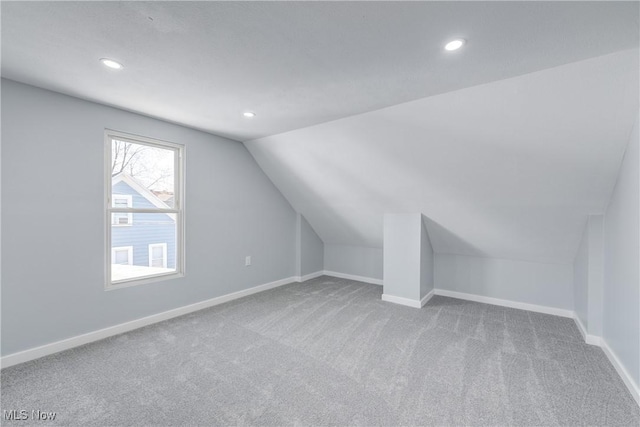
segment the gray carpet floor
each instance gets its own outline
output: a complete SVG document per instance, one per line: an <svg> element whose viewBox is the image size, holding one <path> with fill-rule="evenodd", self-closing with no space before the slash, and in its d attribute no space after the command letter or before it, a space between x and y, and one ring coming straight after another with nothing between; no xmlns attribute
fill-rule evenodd
<svg viewBox="0 0 640 427"><path fill-rule="evenodd" d="M37 409L57 412L54 422L33 422L37 425L367 425L466 425L640 425L640 410L600 348L585 344L571 319L436 296L421 310L380 301L382 287L347 280L322 277L299 284L292 284L3 370L1 375L2 409ZM29 425L31 421L3 421L4 425Z"/></svg>

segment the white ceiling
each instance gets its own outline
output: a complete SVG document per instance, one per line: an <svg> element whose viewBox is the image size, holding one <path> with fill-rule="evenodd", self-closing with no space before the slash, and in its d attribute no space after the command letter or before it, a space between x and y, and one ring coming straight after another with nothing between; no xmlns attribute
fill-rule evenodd
<svg viewBox="0 0 640 427"><path fill-rule="evenodd" d="M571 263L575 257L587 215L603 213L611 194L634 121L638 116L638 50L634 49L508 79L451 92L245 143L260 165L297 210L303 214L325 243L381 247L384 213L424 213L429 219L427 225L435 252L473 255L542 262Z"/></svg>
<svg viewBox="0 0 640 427"><path fill-rule="evenodd" d="M239 140L272 135L453 90L490 82L638 46L638 2L209 2L2 2L2 75L7 78L169 120ZM441 48L451 37L465 37L469 42L464 51L451 54ZM120 72L105 69L97 60L105 56L122 62L126 67ZM250 121L241 117L242 111L254 110L258 116Z"/></svg>
<svg viewBox="0 0 640 427"><path fill-rule="evenodd" d="M325 243L382 246L382 215L387 212L422 212L429 217L429 229L435 251L547 262L570 262L575 254L586 215L603 212L612 190L631 126L638 113L639 2L5 2L1 6L3 77L175 122L245 142L255 158L296 209L304 214ZM469 42L463 50L448 54L441 47L453 37L465 37ZM126 65L122 71L107 70L97 60L106 56ZM251 121L240 115L246 109L258 113Z"/></svg>

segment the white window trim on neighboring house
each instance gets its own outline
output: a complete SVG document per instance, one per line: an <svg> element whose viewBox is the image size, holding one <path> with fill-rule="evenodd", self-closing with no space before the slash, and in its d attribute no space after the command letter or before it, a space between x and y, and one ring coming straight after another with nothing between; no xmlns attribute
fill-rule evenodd
<svg viewBox="0 0 640 427"><path fill-rule="evenodd" d="M167 243L157 243L153 244L149 244L148 246L149 260L149 267L153 267L152 262L153 247L162 247L163 251L163 253L162 257L163 263L162 268L167 268Z"/></svg>
<svg viewBox="0 0 640 427"><path fill-rule="evenodd" d="M105 232L106 248L105 277L105 290L111 290L185 276L184 213L184 203L185 149L183 145L111 130L105 129L105 196L106 226ZM160 213L168 215L175 223L175 268L168 272L156 273L121 280L113 281L111 275L111 263L114 255L111 248L113 213ZM124 174L112 175L112 144L114 140L174 151L174 191L173 206L170 207L155 196L152 192ZM112 205L112 186L122 180L152 203L153 207L137 207L117 208ZM167 263L167 257L165 253L164 258Z"/></svg>
<svg viewBox="0 0 640 427"><path fill-rule="evenodd" d="M112 207L116 207L115 202L116 199L125 199L127 202L127 208L133 208L132 200L133 202L132 195L116 194L112 196ZM127 224L120 223L116 223L115 220L116 215L112 213L112 226L122 227L123 226L131 226L133 223L133 213L127 213Z"/></svg>
<svg viewBox="0 0 640 427"><path fill-rule="evenodd" d="M125 246L121 247L113 247L111 251L111 260L116 259L116 252L120 251L124 251L126 250L128 254L128 261L126 265L133 265L133 246Z"/></svg>

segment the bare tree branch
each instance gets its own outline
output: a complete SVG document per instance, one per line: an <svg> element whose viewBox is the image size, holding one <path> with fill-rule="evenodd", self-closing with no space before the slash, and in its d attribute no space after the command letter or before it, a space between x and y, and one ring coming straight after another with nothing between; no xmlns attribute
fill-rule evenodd
<svg viewBox="0 0 640 427"><path fill-rule="evenodd" d="M160 181L169 177L170 175L171 177L171 173L165 171L164 173L163 173L156 179L148 185L147 184L147 188L151 188L151 187Z"/></svg>
<svg viewBox="0 0 640 427"><path fill-rule="evenodd" d="M166 166L166 160L161 160L164 156L160 150L156 150L145 145L113 140L112 143L112 176L125 172L149 189L156 186L161 188L173 190L170 178L173 174L172 169Z"/></svg>
<svg viewBox="0 0 640 427"><path fill-rule="evenodd" d="M138 145L138 146L134 148L134 144L118 141L114 141L114 150L112 168L112 175L115 175L124 171L128 167L131 174L134 174L134 167L140 156L148 147Z"/></svg>

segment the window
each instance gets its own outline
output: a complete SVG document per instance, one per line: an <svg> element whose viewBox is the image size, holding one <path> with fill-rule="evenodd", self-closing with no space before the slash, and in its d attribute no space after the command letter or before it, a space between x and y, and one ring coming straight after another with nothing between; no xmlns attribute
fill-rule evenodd
<svg viewBox="0 0 640 427"><path fill-rule="evenodd" d="M157 244L151 244L148 246L149 260L149 267L167 268L167 243L159 243Z"/></svg>
<svg viewBox="0 0 640 427"><path fill-rule="evenodd" d="M132 195L112 194L112 207L117 208L132 208ZM131 225L133 218L133 213L112 213L112 225L120 226L125 225Z"/></svg>
<svg viewBox="0 0 640 427"><path fill-rule="evenodd" d="M111 289L145 283L184 275L183 190L184 146L177 144L106 130L105 135L106 203L107 253L106 260L106 288Z"/></svg>
<svg viewBox="0 0 640 427"><path fill-rule="evenodd" d="M132 265L133 255L133 246L128 246L126 247L112 247L112 263L120 265Z"/></svg>

